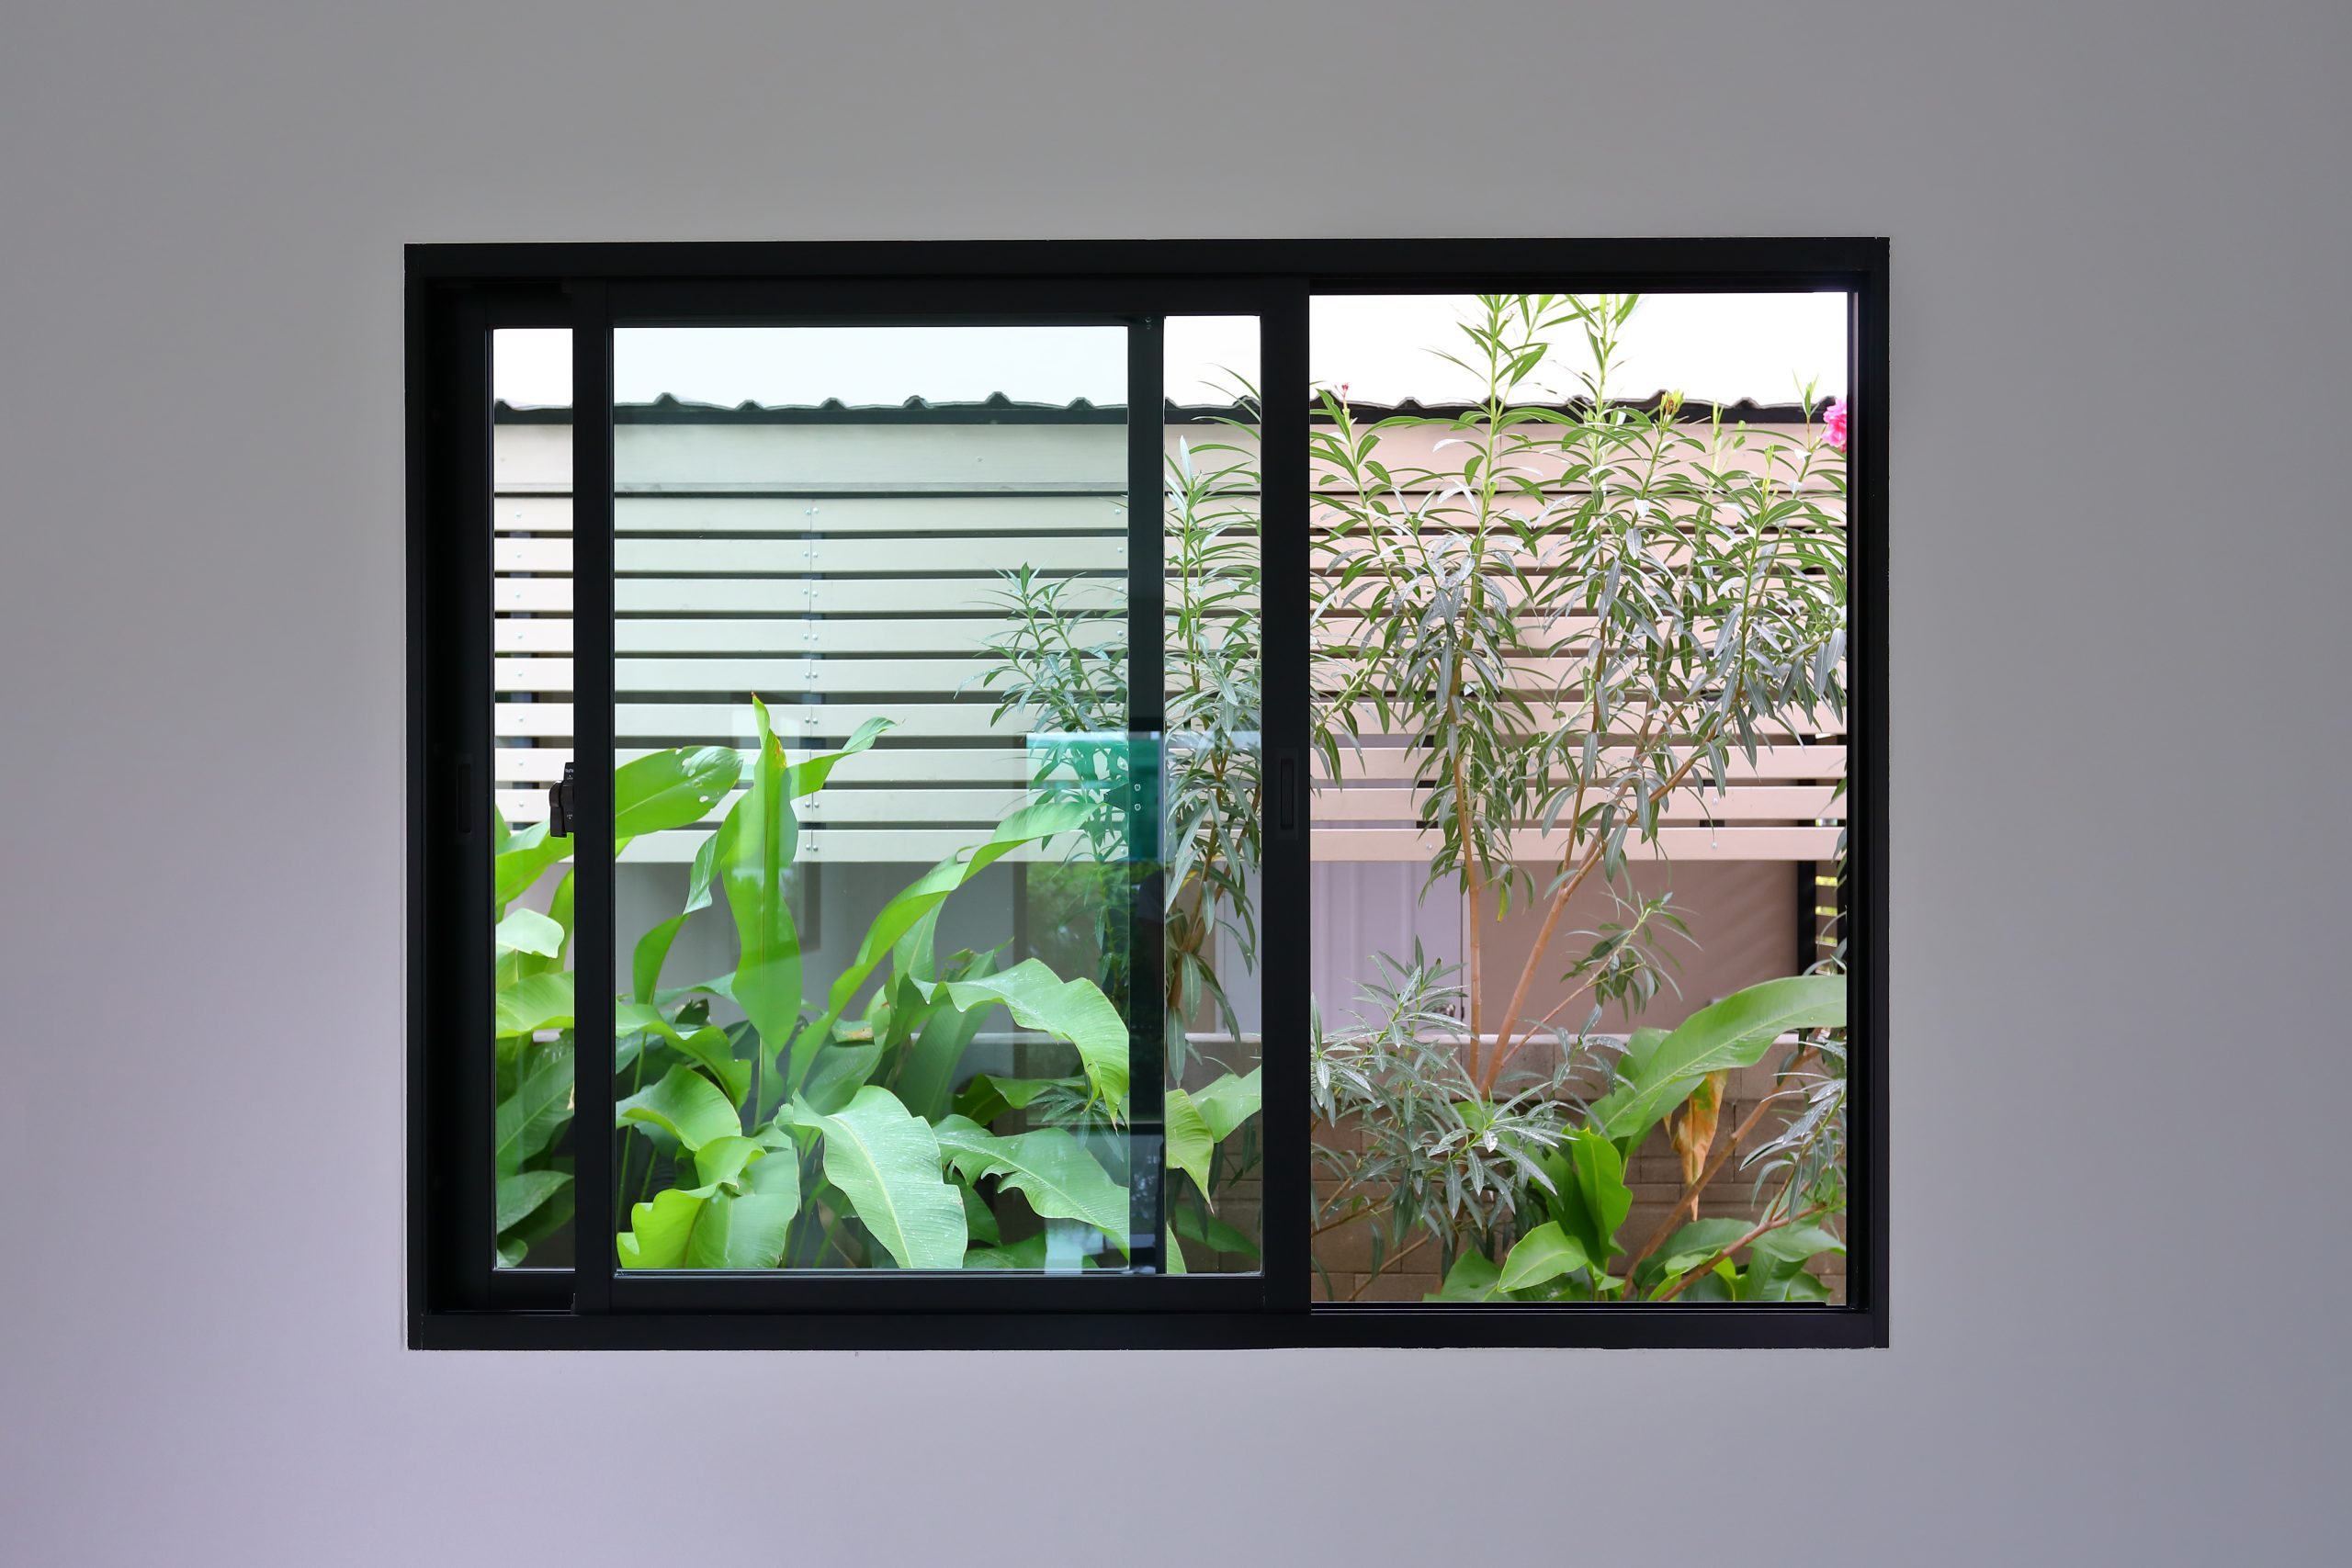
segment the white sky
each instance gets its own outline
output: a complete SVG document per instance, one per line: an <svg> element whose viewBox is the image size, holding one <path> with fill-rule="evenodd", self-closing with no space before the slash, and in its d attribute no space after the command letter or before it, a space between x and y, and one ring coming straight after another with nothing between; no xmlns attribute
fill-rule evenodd
<svg viewBox="0 0 2352 1568"><path fill-rule="evenodd" d="M918 395L935 402L978 400L999 391L1016 401L1125 403L1124 331L1115 327L956 327L621 328L615 334L616 400L647 403L665 392L687 402L813 406L833 397L851 406L894 404ZM1823 400L1844 393L1846 297L1840 293L1646 296L1625 325L1609 383L1613 393L1636 398L1668 389L1714 400L1789 401L1807 378ZM1354 401L1464 401L1476 397L1476 379L1430 351L1439 348L1476 359L1457 327L1473 302L1457 296L1317 296L1310 313L1310 376L1320 384L1347 383ZM1167 394L1180 402L1226 401L1231 370L1257 379L1257 320L1247 317L1175 317L1169 321ZM562 330L501 330L493 371L497 396L514 405L563 405L570 401L570 333ZM1574 326L1555 341L1551 368L1534 378L1539 389L1565 399L1590 357Z"/></svg>

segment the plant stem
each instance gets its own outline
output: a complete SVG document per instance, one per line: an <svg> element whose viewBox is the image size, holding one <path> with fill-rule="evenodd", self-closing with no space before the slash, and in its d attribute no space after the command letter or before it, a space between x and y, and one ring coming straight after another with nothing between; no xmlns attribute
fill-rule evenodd
<svg viewBox="0 0 2352 1568"><path fill-rule="evenodd" d="M1625 1276L1629 1280L1634 1269L1668 1239L1679 1224L1679 1216L1687 1207L1694 1220L1700 1197L1772 1102L1770 1097L1758 1102L1733 1131L1695 1180L1690 1183L1647 1241L1624 1265ZM1802 1067L1814 1053L1810 1043L1803 1044L1781 1071L1791 1074Z"/></svg>
<svg viewBox="0 0 2352 1568"><path fill-rule="evenodd" d="M1415 1241L1396 1253L1382 1260L1381 1266L1367 1273L1346 1299L1351 1302L1359 1299L1390 1265L1398 1263L1417 1251L1429 1241L1432 1233L1424 1230L1423 1234Z"/></svg>
<svg viewBox="0 0 2352 1568"><path fill-rule="evenodd" d="M1654 1299L1659 1303L1671 1301L1691 1283L1735 1252L1770 1232L1817 1216L1832 1207L1825 1201L1801 1213L1782 1214L1758 1223L1741 1236L1696 1267L1682 1273L1671 1285Z"/></svg>

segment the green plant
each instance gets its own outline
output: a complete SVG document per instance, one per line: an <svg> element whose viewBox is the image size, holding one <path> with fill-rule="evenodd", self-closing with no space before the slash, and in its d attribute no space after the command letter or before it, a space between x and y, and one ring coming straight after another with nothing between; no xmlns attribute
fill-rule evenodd
<svg viewBox="0 0 2352 1568"><path fill-rule="evenodd" d="M1097 805L1067 797L1040 798L1012 813L984 842L944 860L883 906L840 972L820 987L807 975L788 896L798 830L792 803L820 789L836 767L868 748L888 725L869 724L840 750L791 764L755 699L760 738L750 764L724 747L658 751L616 770L616 838L693 826L740 783L744 791L697 849L683 908L639 937L632 958L630 994L616 999L616 1195L629 1224L616 1242L624 1268L1044 1267L1050 1237L1070 1263L1128 1246L1124 1122L1128 1087L1126 1023L1093 979L1061 977L1033 957L999 971L992 953L934 953L939 908L982 871L1014 850L1082 829ZM561 873L544 913L508 906L571 853L542 824L510 834L500 824L500 1258L513 1263L565 1224L572 1163L563 1149L574 1054L571 977L560 964L571 937L570 872ZM1067 1075L1019 1086L992 1108L956 1096L967 1051L983 1021L1001 1007L1013 1022L1067 1048ZM739 957L730 974L665 987L667 960L684 921L711 904L714 886L729 908ZM985 1123L1051 1091L1075 1105L1073 1123L999 1135ZM1255 1081L1227 1078L1219 1100L1245 1118L1256 1105ZM1000 1215L1012 1210L1040 1229L1005 1245ZM732 1003L741 1021L713 1023L713 1003Z"/></svg>
<svg viewBox="0 0 2352 1568"><path fill-rule="evenodd" d="M1216 932L1231 932L1245 973L1256 964L1257 927L1251 883L1261 861L1261 822L1260 579L1253 453L1231 441L1183 444L1167 461L1163 558L1168 586L1164 708L1166 773L1159 831L1167 964L1166 1049L1172 1074L1184 1073L1204 1010L1238 1036L1240 1020L1216 966ZM982 647L989 660L978 682L1000 697L996 714L1026 713L1038 734L1060 739L1038 747L1031 785L1124 797L1131 766L1124 588L1100 607L1080 603L1071 583L1023 566L1006 571L1000 597L1008 629ZM1110 975L1125 945L1119 899L1102 894L1118 863L1129 860L1124 819L1108 812L1095 818L1085 850L1059 869L1066 904L1087 912ZM1244 385L1236 397L1241 414L1221 422L1239 432L1255 431L1255 395Z"/></svg>
<svg viewBox="0 0 2352 1568"><path fill-rule="evenodd" d="M1608 382L1634 297L1491 296L1478 299L1462 352L1441 356L1476 378L1484 392L1457 416L1399 415L1363 423L1340 391L1322 392L1312 452L1321 528L1317 744L1334 780L1366 731L1408 738L1434 884L1453 883L1465 902L1465 980L1451 987L1416 959L1369 989L1367 1017L1316 1043L1320 1111L1351 1135L1327 1140L1317 1234L1360 1220L1374 1231L1373 1275L1432 1242L1449 1264L1448 1292L1547 1296L1632 1291L1676 1240L1661 1234L1633 1253L1634 1280L1611 1276L1623 1164L1653 1124L1665 1120L1688 1179L1673 1214L1692 1217L1722 1163L1757 1130L1764 1107L1720 1139L1714 1123L1729 1066L1652 1077L1737 1005L1793 984L1820 998L1843 983L1835 974L1768 984L1704 1010L1669 1035L1637 1029L1609 1072L1595 1027L1611 1005L1634 1015L1672 980L1664 936L1688 937L1678 906L1632 887L1627 845L1656 844L1668 801L1722 795L1735 754L1749 757L1776 725L1844 713L1843 452L1826 428L1787 443L1713 419L1686 422L1679 395L1639 408L1611 399ZM1781 1182L1743 1247L1783 1250L1841 1207L1842 1038L1826 1024L1781 1065L1783 1128L1750 1156L1759 1184ZM1530 950L1502 1006L1492 1007L1485 965L1488 926L1520 901L1543 910ZM1603 890L1617 912L1563 955L1562 915L1586 886ZM1533 395L1556 365L1555 342L1580 338L1589 358L1565 407ZM1430 462L1408 468L1388 457L1413 432L1436 437ZM1527 1017L1527 998L1548 970L1566 991L1541 1017ZM1740 1066L1761 1060L1774 1036L1739 1037ZM1532 1072L1522 1054L1541 1039L1550 1063Z"/></svg>

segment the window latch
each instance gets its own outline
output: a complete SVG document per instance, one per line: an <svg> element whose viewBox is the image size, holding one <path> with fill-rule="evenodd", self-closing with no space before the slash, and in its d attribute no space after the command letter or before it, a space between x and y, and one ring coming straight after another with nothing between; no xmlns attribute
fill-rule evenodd
<svg viewBox="0 0 2352 1568"><path fill-rule="evenodd" d="M572 820L576 814L575 764L567 761L563 767L561 779L548 786L549 815L548 834L554 837L570 837L572 831Z"/></svg>

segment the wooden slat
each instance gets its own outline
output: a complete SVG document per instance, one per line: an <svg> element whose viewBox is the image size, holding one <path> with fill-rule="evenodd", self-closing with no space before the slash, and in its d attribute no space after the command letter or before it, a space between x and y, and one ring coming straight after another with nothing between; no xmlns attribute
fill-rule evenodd
<svg viewBox="0 0 2352 1568"><path fill-rule="evenodd" d="M1841 829L1835 827L1670 827L1660 829L1657 851L1629 839L1625 849L1629 859L1666 858L1681 861L1750 860L1827 860L1833 858ZM1324 829L1312 835L1314 857L1317 861L1418 863L1428 861L1434 846L1420 834L1403 829ZM1555 862L1566 840L1556 837L1547 840L1531 831L1514 835L1511 843L1513 857L1530 864Z"/></svg>
<svg viewBox="0 0 2352 1568"><path fill-rule="evenodd" d="M921 868L973 847L986 837L971 829L899 829L811 828L799 834L797 858L810 863L838 862L901 863ZM707 829L690 829L641 835L619 857L622 863L691 861ZM1044 846L1023 845L1002 858L1015 862L1060 862L1067 858L1075 835L1064 835Z"/></svg>
<svg viewBox="0 0 2352 1568"><path fill-rule="evenodd" d="M1123 570L1125 540L1092 536L1033 535L989 538L974 536L908 540L873 539L622 538L615 544L616 570L624 573L782 577L840 573L921 576L995 571L1011 562L1051 572ZM493 565L498 572L568 573L571 567L571 541L560 537L500 538L494 542Z"/></svg>
<svg viewBox="0 0 2352 1568"><path fill-rule="evenodd" d="M881 716L896 720L893 733L902 738L1018 736L1027 732L1025 716L1017 711L994 720L991 703L980 699L960 702L827 703L805 705L780 705L771 708L771 720L779 735L842 738L869 717ZM625 738L675 739L717 744L729 739L744 744L757 732L749 704L690 703L657 704L616 704L616 733ZM497 704L494 734L512 737L569 737L572 719L569 702ZM1802 733L1792 723L1770 721L1758 723L1758 733L1779 739ZM1367 739L1378 739L1368 709L1359 715ZM1628 727L1639 722L1640 710L1628 708L1623 717Z"/></svg>
<svg viewBox="0 0 2352 1568"><path fill-rule="evenodd" d="M1743 784L1722 794L1679 791L1661 805L1661 819L1677 823L1842 820L1845 813L1843 798L1833 799L1834 785L1778 786ZM1318 790L1312 798L1315 821L1374 823L1419 820L1426 804L1424 791L1408 786L1366 787Z"/></svg>
<svg viewBox="0 0 2352 1568"><path fill-rule="evenodd" d="M935 579L921 585L919 601L910 603L910 583L886 580L785 578L731 579L622 578L615 583L616 606L622 614L787 614L891 615L920 609L945 614L1000 615L1002 585L998 578L977 576L962 579ZM1062 602L1070 608L1115 609L1120 600L1117 580L1110 578L1074 579ZM528 609L569 607L568 591L560 604L554 599L498 606ZM501 594L509 585L540 587L542 580L501 580Z"/></svg>
<svg viewBox="0 0 2352 1568"><path fill-rule="evenodd" d="M896 721L891 733L899 737L1022 737L1029 728L1023 715L1015 712L995 720L986 702L944 703L835 704L810 706L781 705L770 708L772 727L780 737L845 738L870 717L887 717ZM756 734L756 720L749 703L619 704L615 708L616 735L624 739L672 739L707 744L748 744ZM571 704L564 702L499 703L494 709L494 734L503 737L569 737L573 733Z"/></svg>
<svg viewBox="0 0 2352 1568"><path fill-rule="evenodd" d="M1735 750L1728 758L1728 770L1734 779L1775 780L1838 779L1844 776L1848 749L1838 744L1759 747L1754 763ZM1362 752L1341 749L1343 779L1399 780L1419 776L1426 767L1427 752L1392 747L1366 747ZM1630 754L1623 748L1605 748L1602 753L1603 765L1621 766ZM1554 773L1555 782L1566 782L1566 773ZM1316 776L1325 777L1318 760Z"/></svg>
<svg viewBox="0 0 2352 1568"><path fill-rule="evenodd" d="M502 615L494 623L494 650L500 653L548 653L569 652L573 647L572 623L567 615L527 617Z"/></svg>
<svg viewBox="0 0 2352 1568"><path fill-rule="evenodd" d="M778 654L812 651L821 655L889 654L912 656L967 653L1010 631L1013 623L986 615L915 618L787 617L768 619L625 617L615 622L616 648L624 654L685 653ZM1101 642L1118 639L1121 630L1112 623L1097 622L1080 627L1077 640Z"/></svg>
<svg viewBox="0 0 2352 1568"><path fill-rule="evenodd" d="M814 657L808 657L653 659L626 658L616 660L614 682L616 691L729 694L757 693L772 701L777 694L876 693L989 695L981 679L992 666L976 657L927 659ZM497 692L569 693L572 688L573 661L556 658L503 658L495 660L494 682Z"/></svg>
<svg viewBox="0 0 2352 1568"><path fill-rule="evenodd" d="M935 748L899 746L887 741L857 758L851 771L837 776L836 785L914 783L1020 782L1025 777L1025 752L1004 746ZM1735 753L1729 765L1736 790L1756 780L1835 780L1843 775L1845 747L1831 745L1760 748L1753 768ZM494 750L495 776L501 781L552 782L573 755L568 747L505 746ZM1367 750L1363 773L1357 773L1354 754L1346 754L1351 778L1402 779L1408 775L1402 750ZM646 748L619 748L617 760L627 761L645 753ZM804 761L819 748L787 749L791 761Z"/></svg>
<svg viewBox="0 0 2352 1568"><path fill-rule="evenodd" d="M946 823L988 826L997 822L1029 797L1020 785L992 788L882 788L845 769L828 788L794 804L803 823ZM1711 797L1702 804L1679 795L1665 807L1661 818L1674 824L1836 821L1842 819L1842 808L1833 808L1829 788L1786 789L1763 787L1734 790L1719 800ZM1312 815L1318 825L1346 823L1386 828L1416 821L1421 804L1417 791L1396 789L1328 792L1315 796ZM547 813L544 789L500 790L500 806L511 822L536 820ZM741 794L728 795L703 820L716 826Z"/></svg>
<svg viewBox="0 0 2352 1568"><path fill-rule="evenodd" d="M1628 859L1646 860L1663 857L1679 862L1826 860L1833 857L1839 829L1833 828L1665 828L1658 847L1628 843ZM976 844L980 836L972 829L900 829L810 828L800 836L798 855L808 862L895 863L924 866ZM1317 862L1423 863L1430 852L1419 835L1398 829L1324 829L1313 834L1313 855ZM692 829L641 836L620 857L626 863L690 861L707 829ZM1513 848L1532 865L1555 864L1560 845L1531 838ZM1016 861L1060 861L1066 849L1059 841L1046 848L1023 847L1006 858Z"/></svg>
<svg viewBox="0 0 2352 1568"><path fill-rule="evenodd" d="M858 756L852 772L837 775L832 787L953 784L1019 785L1030 776L1024 751L1000 745L944 748L907 747L884 743ZM495 777L502 782L554 782L573 755L567 746L506 746L495 750ZM821 746L786 748L789 761L803 761L825 750ZM623 763L647 753L648 747L617 747L616 759ZM748 760L749 750L738 748Z"/></svg>

